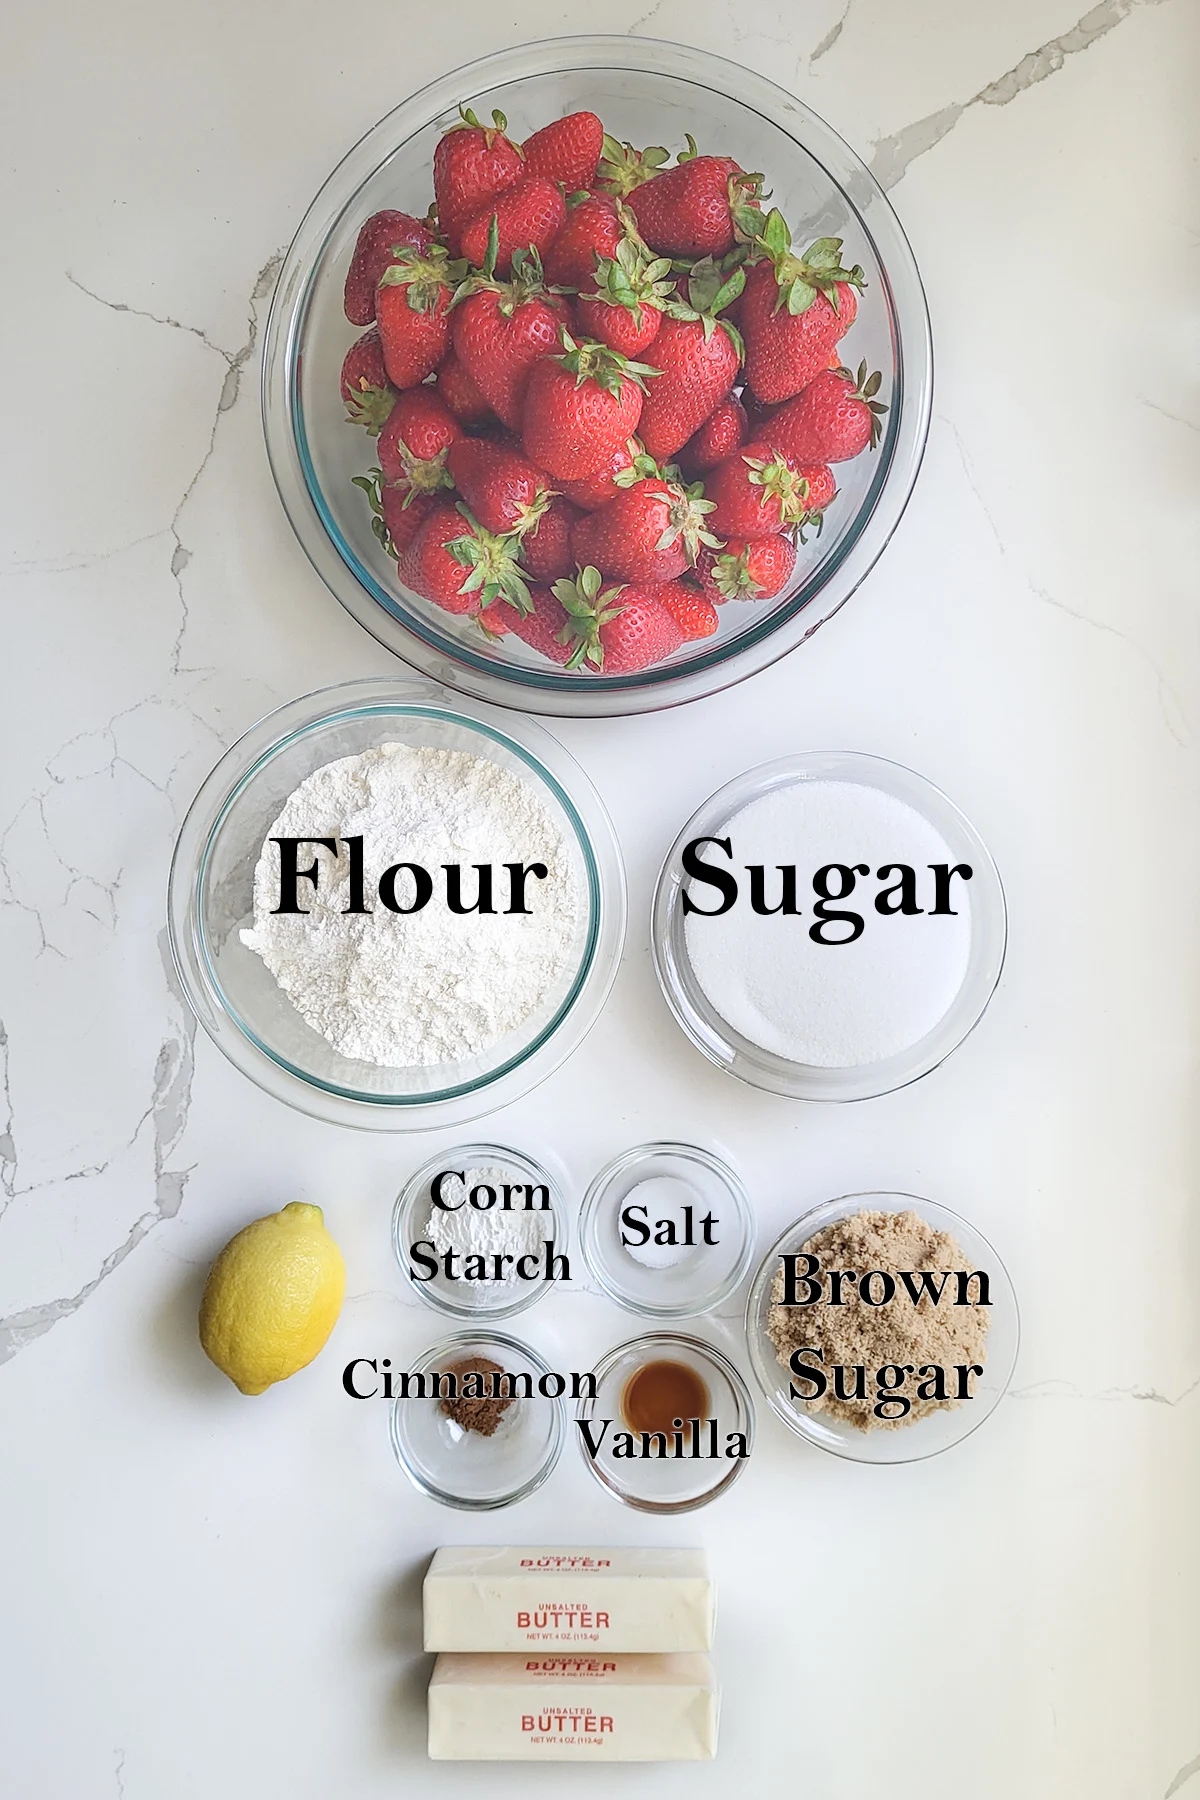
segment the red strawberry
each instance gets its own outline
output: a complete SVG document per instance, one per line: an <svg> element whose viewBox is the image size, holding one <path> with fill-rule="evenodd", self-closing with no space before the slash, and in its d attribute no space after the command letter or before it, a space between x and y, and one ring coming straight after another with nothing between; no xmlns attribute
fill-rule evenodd
<svg viewBox="0 0 1200 1800"><path fill-rule="evenodd" d="M568 211L566 220L545 257L546 280L553 286L588 290L593 286L598 258L615 256L623 234L616 201L606 194L594 194L587 197Z"/></svg>
<svg viewBox="0 0 1200 1800"><path fill-rule="evenodd" d="M371 435L377 435L387 418L396 398L396 391L388 381L378 329L373 326L352 345L343 362L341 372L341 390L350 422L361 424Z"/></svg>
<svg viewBox="0 0 1200 1800"><path fill-rule="evenodd" d="M864 361L855 376L843 369L821 371L797 396L778 409L764 428L763 439L795 462L839 462L851 459L879 442L881 416L888 408L875 399L882 379L878 372L869 375Z"/></svg>
<svg viewBox="0 0 1200 1800"><path fill-rule="evenodd" d="M401 390L422 383L443 357L449 344L450 322L447 315L459 271L449 262L442 247L434 244L424 252L409 248L384 270L377 293L376 310L388 378Z"/></svg>
<svg viewBox="0 0 1200 1800"><path fill-rule="evenodd" d="M513 252L523 249L545 250L557 236L566 218L566 204L558 187L542 175L527 175L486 202L464 227L461 234L461 254L471 265L482 266L487 258L492 220L496 222L498 245L492 268L501 275L511 272Z"/></svg>
<svg viewBox="0 0 1200 1800"><path fill-rule="evenodd" d="M411 542L426 519L438 503L432 494L397 488L383 483L380 470L376 467L366 476L355 476L352 482L366 493L372 512L371 526L373 534L388 553L397 559Z"/></svg>
<svg viewBox="0 0 1200 1800"><path fill-rule="evenodd" d="M432 492L454 485L447 468L447 453L451 444L462 435L462 429L434 388L423 385L400 394L379 436L378 452L381 469L387 482L408 492Z"/></svg>
<svg viewBox="0 0 1200 1800"><path fill-rule="evenodd" d="M603 470L636 429L643 408L645 375L655 372L593 341L577 344L564 329L562 333L563 354L542 359L531 369L524 404L523 441L527 455L551 476L570 481L582 480Z"/></svg>
<svg viewBox="0 0 1200 1800"><path fill-rule="evenodd" d="M550 504L551 496L541 472L517 450L482 438L460 437L448 450L448 469L473 516L488 530L501 535L514 532L523 535L537 525Z"/></svg>
<svg viewBox="0 0 1200 1800"><path fill-rule="evenodd" d="M841 268L842 241L835 238L818 239L800 258L791 251L789 229L777 209L772 209L760 240L768 258L753 267L747 279L739 316L745 339L747 380L757 400L774 405L801 391L828 363L831 351L853 322L863 281L862 268Z"/></svg>
<svg viewBox="0 0 1200 1800"><path fill-rule="evenodd" d="M623 197L650 181L669 157L669 153L664 147L651 147L639 152L631 144L618 141L606 133L603 139L603 156L599 166L595 186L618 197Z"/></svg>
<svg viewBox="0 0 1200 1800"><path fill-rule="evenodd" d="M555 583L552 591L567 613L574 646L565 666L574 670L589 664L609 675L630 674L664 659L680 646L684 638L673 616L655 601L653 588L605 584L598 568L586 566L576 580L563 579Z"/></svg>
<svg viewBox="0 0 1200 1800"><path fill-rule="evenodd" d="M746 410L738 398L732 395L719 404L688 441L680 454L680 464L686 474L693 479L706 473L738 449L750 434Z"/></svg>
<svg viewBox="0 0 1200 1800"><path fill-rule="evenodd" d="M809 516L809 482L785 457L763 442L743 446L711 472L705 480L705 491L714 507L710 524L721 536L749 539L765 537L802 525Z"/></svg>
<svg viewBox="0 0 1200 1800"><path fill-rule="evenodd" d="M720 620L713 603L700 589L688 582L671 581L650 589L657 604L668 612L679 628L685 642L701 639L716 633Z"/></svg>
<svg viewBox="0 0 1200 1800"><path fill-rule="evenodd" d="M730 600L752 600L774 596L782 590L792 575L796 560L795 544L790 536L782 534L755 540L730 538L723 551L708 549L702 552L697 573L705 593L716 606Z"/></svg>
<svg viewBox="0 0 1200 1800"><path fill-rule="evenodd" d="M491 629L493 617L500 628L500 636L509 630L522 642L561 666L565 665L572 653L573 639L569 631L568 617L561 603L549 588L539 586L530 590L531 610L524 615L506 601L497 602L481 620L486 629Z"/></svg>
<svg viewBox="0 0 1200 1800"><path fill-rule="evenodd" d="M763 224L757 201L763 177L746 174L732 158L696 154L694 140L688 138L691 154L684 153L673 168L660 172L630 193L628 203L647 245L661 254L690 258L727 255L737 241L752 242Z"/></svg>
<svg viewBox="0 0 1200 1800"><path fill-rule="evenodd" d="M524 160L519 148L506 136L506 121L502 113L493 111L493 127L483 127L472 111L461 109L462 117L439 141L434 152L433 175L439 223L453 254L457 254L461 231L490 198L514 184L524 173Z"/></svg>
<svg viewBox="0 0 1200 1800"><path fill-rule="evenodd" d="M387 210L372 215L360 229L345 281L344 306L347 318L355 325L368 325L376 318L376 289L384 270L393 259L395 246L408 246L424 251L432 241L432 234L423 222L401 211Z"/></svg>
<svg viewBox="0 0 1200 1800"><path fill-rule="evenodd" d="M593 112L580 111L551 122L526 140L523 147L527 170L561 184L568 193L590 188L595 178L604 140L603 124Z"/></svg>
<svg viewBox="0 0 1200 1800"><path fill-rule="evenodd" d="M595 474L577 482L558 481L558 491L576 506L588 511L594 511L608 504L620 489L619 477L634 466L636 456L642 452L635 439L615 451L605 466Z"/></svg>
<svg viewBox="0 0 1200 1800"><path fill-rule="evenodd" d="M581 331L627 356L635 356L652 342L660 327L664 305L673 293L670 258L653 258L636 236L624 235L614 257L598 257L594 292L581 293L575 304Z"/></svg>
<svg viewBox="0 0 1200 1800"><path fill-rule="evenodd" d="M444 503L436 505L398 561L398 578L415 592L453 614L475 613L503 596L520 612L527 611L531 603L528 588L515 561L513 540L488 532L473 519L466 508Z"/></svg>
<svg viewBox="0 0 1200 1800"><path fill-rule="evenodd" d="M521 559L531 578L538 583L550 583L559 578L571 574L575 566L574 557L571 551L571 529L580 515L578 509L560 495L556 495L534 528L523 535L521 546Z"/></svg>
<svg viewBox="0 0 1200 1800"><path fill-rule="evenodd" d="M456 301L453 317L453 343L457 357L505 425L515 431L520 429L525 390L533 364L559 348L560 316L546 295L537 260L517 253L513 276L507 283L488 280L485 272L470 292Z"/></svg>
<svg viewBox="0 0 1200 1800"><path fill-rule="evenodd" d="M479 426L494 418L490 405L475 381L451 348L437 369L437 390L449 409L464 426Z"/></svg>
<svg viewBox="0 0 1200 1800"><path fill-rule="evenodd" d="M572 548L579 565L593 564L615 579L651 583L673 580L695 562L702 544L716 545L719 541L706 528L704 516L713 506L676 484L653 476L623 490L601 510L581 518L572 530Z"/></svg>
<svg viewBox="0 0 1200 1800"><path fill-rule="evenodd" d="M651 386L643 412L640 435L649 454L660 463L677 453L729 393L739 369L742 346L737 330L715 316L741 290L746 277L740 267L727 278L711 259L696 264L688 284L689 304L673 303L654 341L652 363L662 372Z"/></svg>
<svg viewBox="0 0 1200 1800"><path fill-rule="evenodd" d="M439 503L435 494L383 485L381 495L383 520L386 526L393 554L398 559L412 542L423 525Z"/></svg>

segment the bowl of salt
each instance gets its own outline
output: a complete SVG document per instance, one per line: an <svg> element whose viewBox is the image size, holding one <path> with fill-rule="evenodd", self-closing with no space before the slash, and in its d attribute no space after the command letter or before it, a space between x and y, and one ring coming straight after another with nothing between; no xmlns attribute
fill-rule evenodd
<svg viewBox="0 0 1200 1800"><path fill-rule="evenodd" d="M983 1015L1001 974L1007 938L1006 904L998 871L979 833L951 800L923 777L893 762L857 752L795 754L750 770L713 794L679 832L660 873L653 904L652 945L657 975L668 1005L686 1035L713 1063L751 1085L801 1100L849 1101L888 1093L923 1077L961 1044Z"/></svg>
<svg viewBox="0 0 1200 1800"><path fill-rule="evenodd" d="M579 1227L582 1252L590 1274L605 1294L631 1313L661 1319L681 1319L715 1311L733 1295L748 1272L754 1245L753 1217L746 1192L734 1171L711 1151L681 1143L659 1142L633 1147L609 1163L590 1184L581 1207Z"/></svg>

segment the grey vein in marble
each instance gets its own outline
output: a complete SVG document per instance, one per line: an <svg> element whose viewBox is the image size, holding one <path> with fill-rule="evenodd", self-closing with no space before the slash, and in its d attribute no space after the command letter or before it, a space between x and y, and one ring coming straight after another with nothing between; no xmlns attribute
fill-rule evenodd
<svg viewBox="0 0 1200 1800"><path fill-rule="evenodd" d="M0 1364L9 1360L61 1320L74 1314L156 1225L178 1214L191 1168L173 1169L166 1165L184 1133L189 1112L194 1064L195 1019L186 1003L175 974L164 929L158 941L173 1013L156 1061L152 1098L130 1141L134 1141L148 1121L153 1133L154 1197L152 1207L137 1219L123 1241L104 1259L97 1274L74 1294L63 1296L0 1319Z"/></svg>
<svg viewBox="0 0 1200 1800"><path fill-rule="evenodd" d="M1194 1776L1200 1773L1200 1754L1194 1757L1177 1772L1165 1792L1163 1800L1170 1800Z"/></svg>
<svg viewBox="0 0 1200 1800"><path fill-rule="evenodd" d="M169 1169L167 1163L185 1128L190 1100L196 1023L179 990L163 933L160 942L173 1014L157 1058L151 1101L128 1143L133 1144L149 1121L154 1139L153 1205L136 1220L122 1242L104 1259L97 1274L75 1293L37 1304L0 1320L0 1364L8 1360L63 1318L72 1315L157 1224L178 1214L190 1169ZM260 304L272 290L282 259L282 251L271 256L258 272L249 298L246 340L234 351L225 350L200 328L102 297L68 272L68 279L97 303L197 337L227 366L204 453L176 506L167 529L174 547L169 567L180 601L181 621L171 656L170 674L182 674L182 643L187 624L187 603L181 579L192 554L179 533L180 519L213 453L221 417L237 402L242 372L258 344ZM0 1098L4 1108L0 1124L0 1213L18 1193L31 1192L37 1184L19 1185L17 1143L9 1075L9 1039L0 1023ZM0 902L32 912L42 936L41 950L51 949L40 914L14 897L0 897ZM107 1162L71 1171L63 1180L79 1180L103 1173ZM107 729L115 761L119 759L111 720ZM78 871L67 869L74 879L81 879Z"/></svg>
<svg viewBox="0 0 1200 1800"><path fill-rule="evenodd" d="M258 271L248 302L246 339L235 351L226 350L200 327L123 302L111 300L85 285L68 269L65 278L83 294L114 312L125 313L193 336L222 359L226 368L205 450L165 528L173 544L169 570L175 583L181 615L170 666L172 674L183 673L182 649L188 621L188 604L181 579L193 553L180 536L180 518L214 452L221 417L237 403L243 369L256 350L259 332L259 307L273 289L285 253L281 249L272 254ZM191 673L214 673L210 670L187 670Z"/></svg>
<svg viewBox="0 0 1200 1800"><path fill-rule="evenodd" d="M852 0L847 0L840 16L822 38L811 53L809 60L810 67L814 65L832 49L842 34L846 24Z"/></svg>
<svg viewBox="0 0 1200 1800"><path fill-rule="evenodd" d="M935 147L958 123L966 112L979 105L1002 106L1059 71L1069 57L1085 51L1119 25L1130 13L1141 6L1161 4L1164 0L1100 0L1068 31L1028 52L1015 66L981 89L966 102L954 102L876 143L870 165L871 173L885 191L897 185L913 162Z"/></svg>

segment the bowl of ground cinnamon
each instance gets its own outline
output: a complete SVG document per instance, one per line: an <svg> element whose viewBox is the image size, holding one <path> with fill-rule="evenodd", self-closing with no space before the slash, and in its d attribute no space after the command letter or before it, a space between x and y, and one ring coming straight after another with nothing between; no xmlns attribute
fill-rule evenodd
<svg viewBox="0 0 1200 1800"><path fill-rule="evenodd" d="M783 1233L765 1257L752 1285L747 1311L747 1338L754 1373L772 1411L796 1434L835 1454L862 1462L899 1463L927 1458L963 1440L991 1414L1009 1385L1019 1344L1019 1311L1011 1280L993 1246L966 1219L926 1199L894 1192L842 1196L806 1214Z"/></svg>
<svg viewBox="0 0 1200 1800"><path fill-rule="evenodd" d="M473 1511L495 1510L529 1496L547 1479L561 1454L566 1416L556 1388L560 1379L531 1347L501 1333L468 1330L431 1347L405 1371L391 1373L391 1438L397 1460L417 1489L443 1504Z"/></svg>

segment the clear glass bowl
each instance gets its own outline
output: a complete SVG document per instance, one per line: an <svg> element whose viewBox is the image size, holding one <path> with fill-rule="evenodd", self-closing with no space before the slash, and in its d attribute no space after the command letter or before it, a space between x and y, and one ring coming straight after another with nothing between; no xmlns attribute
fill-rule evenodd
<svg viewBox="0 0 1200 1800"><path fill-rule="evenodd" d="M544 1185L549 1191L549 1207L535 1212L543 1240L553 1240L555 1254L567 1254L569 1233L563 1182L525 1154L500 1145L483 1143L451 1148L431 1157L406 1183L396 1201L393 1214L393 1245L398 1263L422 1302L457 1319L509 1318L529 1308L556 1284L551 1280L509 1280L476 1286L460 1278L450 1279L441 1271L428 1279L419 1279L412 1273L411 1246L425 1237L425 1226L434 1208L431 1192L432 1183L442 1171L498 1170L509 1184Z"/></svg>
<svg viewBox="0 0 1200 1800"><path fill-rule="evenodd" d="M504 1411L496 1431L490 1437L464 1429L442 1412L438 1398L395 1398L390 1419L391 1442L398 1461L417 1489L441 1504L471 1511L494 1511L528 1497L544 1483L554 1469L562 1449L566 1414L561 1399L535 1393L529 1398L518 1398ZM552 1373L541 1357L528 1346L506 1335L481 1331L465 1331L434 1346L412 1365L411 1373L429 1376L467 1358L485 1358L513 1376L528 1375L535 1390L539 1379Z"/></svg>
<svg viewBox="0 0 1200 1800"><path fill-rule="evenodd" d="M414 95L374 127L329 175L288 249L265 333L262 398L268 454L282 501L306 554L339 601L384 645L435 679L468 694L531 712L600 715L645 711L694 699L750 675L800 644L845 602L873 567L899 522L917 476L928 429L933 385L928 311L911 248L888 202L860 160L826 124L791 95L749 69L688 47L636 37L598 36L555 39L500 53L449 74ZM764 175L801 248L820 235L842 236L850 262L861 263L869 283L844 347L847 361L881 370L887 411L879 450L838 466L839 497L829 509L822 535L801 550L793 588L773 601L724 605L717 635L685 646L662 665L625 677L565 673L508 635L496 643L398 585L394 564L373 537L369 509L351 481L374 461L373 443L345 421L339 389L340 362L357 334L342 313L342 285L357 232L369 214L389 206L424 215L432 196L431 167L435 142L463 103L484 119L499 107L517 140L572 109L594 108L621 139L683 148L686 134Z"/></svg>
<svg viewBox="0 0 1200 1800"><path fill-rule="evenodd" d="M596 1366L597 1398L578 1403L576 1420L613 1419L597 1457L590 1456L581 1431L578 1435L580 1453L588 1469L609 1493L634 1510L667 1515L688 1512L709 1503L732 1486L750 1458L708 1460L689 1456L616 1458L610 1453L614 1430L626 1430L621 1401L628 1381L644 1363L661 1359L684 1364L703 1380L709 1397L709 1415L717 1420L717 1443L724 1449L727 1432L741 1432L752 1454L754 1433L754 1409L749 1390L735 1366L719 1349L695 1337L672 1332L655 1332L624 1343L610 1351Z"/></svg>
<svg viewBox="0 0 1200 1800"><path fill-rule="evenodd" d="M699 1147L667 1142L636 1146L614 1160L597 1175L587 1190L580 1215L581 1248L589 1271L606 1294L625 1309L647 1317L676 1320L713 1311L733 1293L749 1269L753 1248L753 1218L745 1189L736 1174L719 1157ZM663 1266L647 1266L632 1255L622 1242L621 1211L639 1184L658 1179L680 1184L675 1204L683 1204L689 1189L695 1196L692 1235L701 1241L680 1251L678 1259ZM700 1223L712 1212L714 1245L705 1245ZM656 1220L647 1198L647 1224L653 1230ZM668 1194L665 1215L671 1217L675 1209Z"/></svg>
<svg viewBox="0 0 1200 1800"><path fill-rule="evenodd" d="M686 823L669 851L659 876L653 901L651 937L655 968L667 1003L686 1036L716 1065L750 1085L793 1098L824 1101L851 1101L885 1094L919 1079L941 1063L966 1037L982 1017L1001 975L1007 940L1006 903L998 871L978 832L944 793L915 772L882 758L852 752L809 752L760 765L720 788ZM971 937L966 973L950 1006L920 1039L884 1060L849 1067L825 1067L795 1062L769 1051L742 1034L719 1013L698 980L688 952L682 897L686 883L680 860L684 846L695 838L723 836L729 821L753 801L780 788L808 780L837 781L875 788L911 807L935 827L955 861L969 864L974 871L971 883L955 890L970 905Z"/></svg>
<svg viewBox="0 0 1200 1800"><path fill-rule="evenodd" d="M183 823L171 866L168 903L169 940L184 991L201 1024L232 1063L264 1089L303 1112L338 1123L383 1130L423 1130L456 1125L505 1105L549 1075L583 1039L603 1006L619 961L625 926L625 882L619 849L608 815L586 776L561 746L536 724L506 716L498 724L482 709L459 703L416 681L371 679L304 695L263 719L224 755L203 784ZM578 857L586 899L575 951L560 988L524 1026L469 1062L391 1069L344 1057L304 1021L258 956L242 944L238 931L252 919L253 872L263 841L287 797L315 768L389 741L486 755L532 784Z"/></svg>
<svg viewBox="0 0 1200 1800"><path fill-rule="evenodd" d="M963 1217L919 1196L887 1192L846 1195L817 1207L789 1226L767 1253L754 1278L747 1305L746 1334L754 1376L773 1413L795 1434L840 1457L865 1463L898 1464L926 1459L964 1440L988 1418L1010 1385L1019 1345L1020 1325L1017 1299L1006 1268L987 1239ZM823 1228L862 1210L888 1212L913 1210L935 1228L952 1234L969 1260L970 1268L987 1272L992 1303L983 1376L974 1380L974 1398L892 1429L862 1430L822 1413L814 1413L790 1397L791 1374L779 1361L766 1325L780 1255L799 1254L807 1242Z"/></svg>

